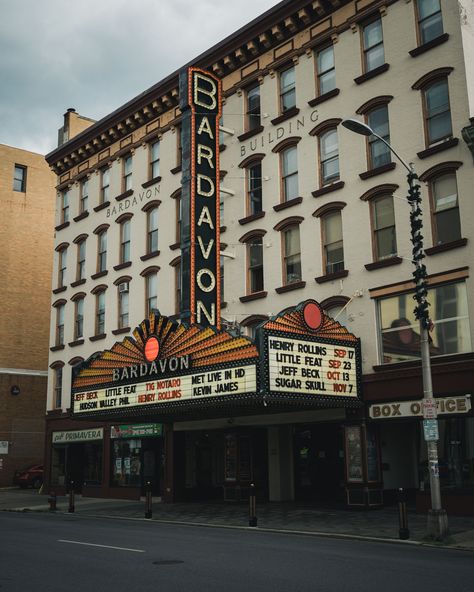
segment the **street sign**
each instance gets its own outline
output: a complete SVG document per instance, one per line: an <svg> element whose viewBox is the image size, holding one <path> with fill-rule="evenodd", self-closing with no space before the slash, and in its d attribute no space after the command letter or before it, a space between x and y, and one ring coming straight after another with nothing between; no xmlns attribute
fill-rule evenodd
<svg viewBox="0 0 474 592"><path fill-rule="evenodd" d="M431 398L429 399L423 399L422 404L423 411L423 415L424 419L437 419L437 403L435 399Z"/></svg>
<svg viewBox="0 0 474 592"><path fill-rule="evenodd" d="M423 421L424 437L425 441L438 441L439 439L438 424L436 419L425 419Z"/></svg>

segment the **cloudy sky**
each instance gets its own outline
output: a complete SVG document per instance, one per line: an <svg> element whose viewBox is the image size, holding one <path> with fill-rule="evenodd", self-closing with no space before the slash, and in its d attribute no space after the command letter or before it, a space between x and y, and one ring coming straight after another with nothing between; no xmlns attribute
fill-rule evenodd
<svg viewBox="0 0 474 592"><path fill-rule="evenodd" d="M0 143L45 154L55 148L57 143L57 130L62 124L62 114L72 106L83 116L99 119L151 86L278 2L273 0L83 0L76 2L69 0L0 0Z"/></svg>

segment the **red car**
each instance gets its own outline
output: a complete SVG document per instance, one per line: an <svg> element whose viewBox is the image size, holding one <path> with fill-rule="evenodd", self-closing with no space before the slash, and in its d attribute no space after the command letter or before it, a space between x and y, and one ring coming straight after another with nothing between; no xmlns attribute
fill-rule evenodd
<svg viewBox="0 0 474 592"><path fill-rule="evenodd" d="M14 476L13 483L17 485L21 488L25 488L29 487L38 488L42 486L43 480L43 465L32 465L25 469L21 471L17 471Z"/></svg>

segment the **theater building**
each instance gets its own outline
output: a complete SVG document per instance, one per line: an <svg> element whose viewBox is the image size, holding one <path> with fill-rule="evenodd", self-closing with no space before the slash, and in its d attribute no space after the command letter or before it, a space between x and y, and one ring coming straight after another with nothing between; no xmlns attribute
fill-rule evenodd
<svg viewBox="0 0 474 592"><path fill-rule="evenodd" d="M432 370L440 422L440 473L446 504L471 503L474 478L474 426L470 398L474 375L473 337L472 258L474 115L469 4L453 12L447 2L391 0L326 2L284 1L149 89L59 146L46 159L58 177L47 417L49 486L64 488L71 479L84 494L139 497L147 480L164 500L237 499L245 497L252 481L263 500L334 500L361 506L389 503L398 487L408 488L421 509L427 498L426 453L418 407L423 396L418 327L414 314L410 221L405 170L381 141L352 133L340 125L346 117L365 121L415 167L421 186L430 307ZM339 348L348 354L351 342L361 377L352 376L354 393L337 391L334 365ZM199 341L221 336L198 359L189 331ZM305 310L320 311L321 326L305 324ZM290 349L310 344L327 352L319 356ZM189 351L173 348L184 334L190 338ZM272 362L278 363L279 384L270 383ZM199 89L185 84L191 66ZM233 374L250 364L252 379ZM313 357L320 358L326 380L322 379Z"/></svg>

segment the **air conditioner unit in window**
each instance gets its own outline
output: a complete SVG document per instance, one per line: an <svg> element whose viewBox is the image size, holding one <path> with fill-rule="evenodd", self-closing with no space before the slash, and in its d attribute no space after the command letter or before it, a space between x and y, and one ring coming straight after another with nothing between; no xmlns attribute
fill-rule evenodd
<svg viewBox="0 0 474 592"><path fill-rule="evenodd" d="M118 288L120 293L129 292L129 283L127 282L123 282L118 285Z"/></svg>

